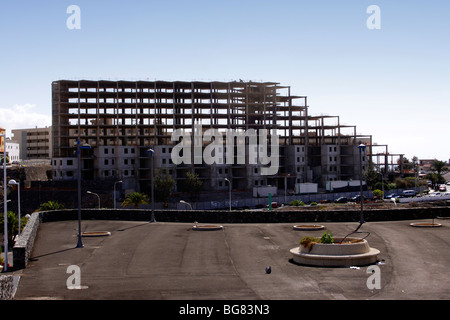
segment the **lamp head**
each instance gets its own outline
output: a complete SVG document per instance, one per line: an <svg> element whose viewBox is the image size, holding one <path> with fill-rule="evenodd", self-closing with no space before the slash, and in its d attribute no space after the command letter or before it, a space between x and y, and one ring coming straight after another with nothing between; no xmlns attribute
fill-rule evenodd
<svg viewBox="0 0 450 320"><path fill-rule="evenodd" d="M359 145L357 147L360 151L364 151L366 149L366 145L365 145L360 141Z"/></svg>

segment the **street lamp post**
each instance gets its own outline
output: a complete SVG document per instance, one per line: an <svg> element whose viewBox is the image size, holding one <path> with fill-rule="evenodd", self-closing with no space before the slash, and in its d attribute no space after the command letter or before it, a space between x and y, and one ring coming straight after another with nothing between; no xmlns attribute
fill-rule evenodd
<svg viewBox="0 0 450 320"><path fill-rule="evenodd" d="M149 148L146 152L150 154L151 160L151 193L152 209L151 218L150 222L156 222L154 214L154 172L154 150L153 148Z"/></svg>
<svg viewBox="0 0 450 320"><path fill-rule="evenodd" d="M87 191L86 193L95 195L96 197L97 195L98 201L98 209L102 208L101 207L100 196L96 193L90 192L92 191Z"/></svg>
<svg viewBox="0 0 450 320"><path fill-rule="evenodd" d="M183 204L185 204L189 206L192 212L192 209L193 211L191 204L183 200L178 201Z"/></svg>
<svg viewBox="0 0 450 320"><path fill-rule="evenodd" d="M116 184L118 183L122 183L121 179L120 181L116 181L114 184L113 198L114 208L115 210L116 208Z"/></svg>
<svg viewBox="0 0 450 320"><path fill-rule="evenodd" d="M360 204L361 208L360 217L360 226L364 223L363 206L363 195L362 178L363 180L362 173L362 155L364 151L365 153L366 146L360 142L360 143L357 148L359 149L360 157Z"/></svg>
<svg viewBox="0 0 450 320"><path fill-rule="evenodd" d="M17 185L18 191L18 233L19 237L21 233L21 209L20 192L20 182L21 181L17 182L13 179L12 178L9 182L9 185Z"/></svg>
<svg viewBox="0 0 450 320"><path fill-rule="evenodd" d="M84 146L80 146L80 140L78 137L77 144L77 148L78 170L77 184L78 194L78 240L76 248L83 248L84 246L82 242L81 229L81 149L90 149L90 146L87 144L82 145Z"/></svg>
<svg viewBox="0 0 450 320"><path fill-rule="evenodd" d="M8 268L8 235L7 214L7 179L6 158L6 134L2 134L0 137L2 137L3 143L4 156L3 157L3 166L4 180L3 184L4 190L4 249L5 247L4 253L5 251L4 258L4 266L3 271L6 272Z"/></svg>
<svg viewBox="0 0 450 320"><path fill-rule="evenodd" d="M229 210L231 213L232 209L231 196L232 188L231 183L229 179L225 178L225 181L227 181L229 185Z"/></svg>

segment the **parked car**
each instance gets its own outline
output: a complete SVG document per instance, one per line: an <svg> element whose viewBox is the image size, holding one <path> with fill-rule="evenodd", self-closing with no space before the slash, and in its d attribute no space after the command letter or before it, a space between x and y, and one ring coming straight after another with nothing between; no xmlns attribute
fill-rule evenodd
<svg viewBox="0 0 450 320"><path fill-rule="evenodd" d="M399 195L395 194L397 193L393 193L388 195L384 198L386 199L399 198Z"/></svg>
<svg viewBox="0 0 450 320"><path fill-rule="evenodd" d="M402 196L407 197L414 197L416 194L417 193L413 190L405 190L402 192Z"/></svg>
<svg viewBox="0 0 450 320"><path fill-rule="evenodd" d="M446 186L442 184L441 186L440 184L439 191L443 191L443 192L447 191L447 190Z"/></svg>
<svg viewBox="0 0 450 320"><path fill-rule="evenodd" d="M280 207L280 204L277 202L273 202L271 203L272 207L272 208L276 208ZM269 208L269 205L266 205L266 208Z"/></svg>
<svg viewBox="0 0 450 320"><path fill-rule="evenodd" d="M346 197L340 197L338 198L333 202L338 203L346 203L348 202L348 198Z"/></svg>
<svg viewBox="0 0 450 320"><path fill-rule="evenodd" d="M361 195L357 195L351 198L351 202L360 202L361 197L359 196ZM364 197L363 195L363 201L367 200L366 199L365 195Z"/></svg>

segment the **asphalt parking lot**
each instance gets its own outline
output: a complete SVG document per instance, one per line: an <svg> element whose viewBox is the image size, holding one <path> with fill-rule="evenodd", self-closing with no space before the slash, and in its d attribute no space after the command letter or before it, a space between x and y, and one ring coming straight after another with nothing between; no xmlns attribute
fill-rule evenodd
<svg viewBox="0 0 450 320"><path fill-rule="evenodd" d="M321 236L324 231L296 231L291 223L267 224L222 224L223 229L215 231L193 231L193 224L185 223L114 221L101 221L91 220L82 222L83 232L108 231L111 235L99 237L83 237L84 248L75 248L77 241L77 221L62 221L41 224L27 268L15 272L20 278L14 300L71 300L75 299L142 300L321 300L409 299L432 300L450 299L450 220L434 220L443 225L438 228L416 228L409 225L410 221L374 222L364 224L359 231L369 232L368 238L369 245L381 251L378 257L381 283L381 288L369 288L367 284L370 274L367 266L339 268L302 266L291 262L290 249L298 246L301 238L308 235ZM322 223L335 237L347 235L358 227L357 223L331 223ZM69 288L78 273L81 286L74 289ZM271 273L266 273L267 266L271 266Z"/></svg>

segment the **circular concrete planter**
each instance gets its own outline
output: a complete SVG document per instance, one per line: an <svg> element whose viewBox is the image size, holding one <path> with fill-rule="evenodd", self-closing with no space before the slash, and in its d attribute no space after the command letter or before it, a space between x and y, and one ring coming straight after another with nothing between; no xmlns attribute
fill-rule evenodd
<svg viewBox="0 0 450 320"><path fill-rule="evenodd" d="M94 231L92 232L83 232L81 233L82 237L93 237L110 236L111 234L111 233L107 231Z"/></svg>
<svg viewBox="0 0 450 320"><path fill-rule="evenodd" d="M323 230L325 227L322 225L296 225L292 228L295 230L300 231L308 231Z"/></svg>
<svg viewBox="0 0 450 320"><path fill-rule="evenodd" d="M222 230L223 228L223 226L217 225L196 225L192 227L193 230L198 231L211 231Z"/></svg>
<svg viewBox="0 0 450 320"><path fill-rule="evenodd" d="M315 243L310 249L302 245L290 250L294 262L304 265L318 266L339 267L343 267L367 265L374 264L377 260L377 255L381 252L378 250L370 247L368 243L365 239L353 238L346 238L344 242L339 243L343 238L335 238L333 244L329 244Z"/></svg>
<svg viewBox="0 0 450 320"><path fill-rule="evenodd" d="M410 223L410 226L415 227L422 227L426 228L441 227L442 225L443 224L436 223Z"/></svg>

